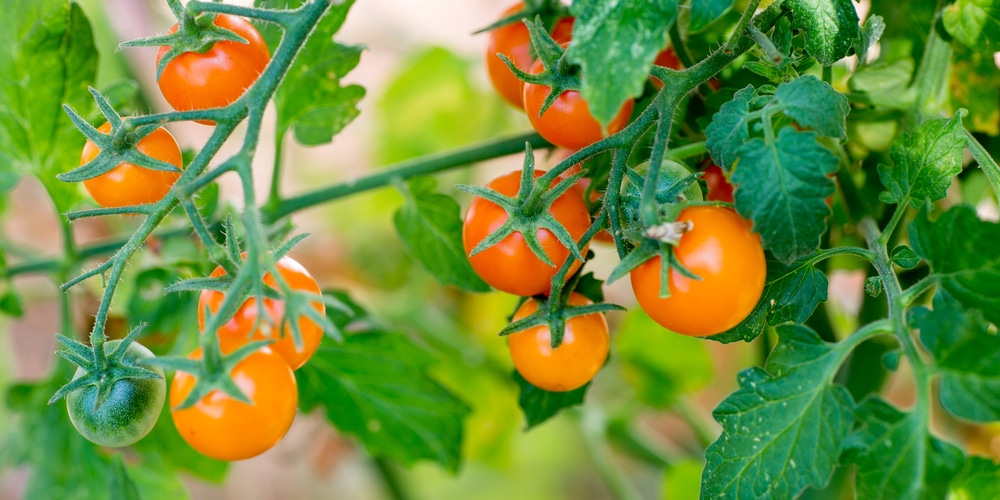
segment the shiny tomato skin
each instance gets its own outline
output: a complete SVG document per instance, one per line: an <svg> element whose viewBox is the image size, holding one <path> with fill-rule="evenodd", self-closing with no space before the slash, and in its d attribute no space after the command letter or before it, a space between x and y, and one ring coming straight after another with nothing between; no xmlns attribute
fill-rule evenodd
<svg viewBox="0 0 1000 500"><path fill-rule="evenodd" d="M532 253L521 234L516 232L509 235L495 245L484 250L469 258L472 267L483 280L498 290L517 295L526 296L549 293L552 279L567 258L573 258L568 250L548 229L538 229L537 237L546 254L556 266L549 266ZM503 224L509 217L504 209L490 201L477 197L470 204L463 223L463 244L467 255L485 238ZM589 227L591 219L583 195L575 185L554 201L548 210L567 230L575 241L579 241ZM520 186L521 171L514 171L491 180L487 187L507 196L515 196ZM583 264L577 260L567 275L567 279ZM543 175L545 171L535 170L535 178ZM580 251L586 256L587 248Z"/></svg>
<svg viewBox="0 0 1000 500"><path fill-rule="evenodd" d="M213 24L234 32L250 42L246 44L232 41L218 41L206 53L186 52L179 55L167 64L158 80L158 84L164 97L173 108L179 111L199 110L223 107L237 100L254 83L270 61L270 53L265 41L255 27L246 19L226 14L217 14ZM156 62L158 68L161 57L169 50L168 45L159 49ZM201 124L213 125L212 121L198 120ZM173 33L177 28L176 23L168 32Z"/></svg>
<svg viewBox="0 0 1000 500"><path fill-rule="evenodd" d="M256 298L250 297L240 307L231 319L217 330L220 337L255 340L268 339L276 340L269 347L284 358L293 370L298 369L313 355L320 343L324 334L322 326L305 316L299 316L298 322L302 343L301 348L297 348L291 326L287 324L280 328L284 317L284 301L268 298L263 298L265 316L260 318L262 311ZM292 290L320 294L320 288L309 272L300 263L288 256L283 256L276 264L280 274ZM199 330L204 332L206 307L213 313L218 311L225 297L223 292L212 290L203 290L199 299L198 316ZM278 287L271 273L266 273L263 280L266 285ZM325 314L325 305L317 300L311 304L321 315ZM210 277L219 277L226 274L221 265L211 273ZM258 327L258 316L261 322Z"/></svg>
<svg viewBox="0 0 1000 500"><path fill-rule="evenodd" d="M518 372L532 385L551 392L561 392L574 390L588 383L602 367L607 358L609 349L609 328L604 316L601 312L572 317L566 321L563 342L557 350L551 349L551 332L548 326L541 325L510 334L507 338L511 358ZM538 311L537 300L529 299L519 308L513 318L514 322ZM569 305L586 305L591 303L585 296L574 292L569 299Z"/></svg>
<svg viewBox="0 0 1000 500"><path fill-rule="evenodd" d="M708 336L726 331L737 325L750 314L760 299L765 282L766 268L765 259L759 236L751 231L751 223L730 209L708 206L697 206L684 209L677 220L693 222L693 228L682 236L678 245L674 247L675 256L690 271L702 279L698 280L688 279L672 268L669 274L670 297L660 298L660 257L656 256L642 264L631 272L632 287L640 306L647 314L664 327L677 333L692 336Z"/></svg>
<svg viewBox="0 0 1000 500"><path fill-rule="evenodd" d="M519 21L494 29L489 32L485 56L486 69L491 82L497 93L513 106L524 109L522 95L524 82L517 78L497 55L498 53L507 56L521 71L527 71L532 61L529 32L524 23ZM559 20L550 34L557 43L568 43L571 39L574 18L568 17ZM523 3L518 3L508 8L499 18L505 18L523 9Z"/></svg>
<svg viewBox="0 0 1000 500"><path fill-rule="evenodd" d="M733 193L733 187L730 183L726 175L719 166L713 163L705 169L702 178L706 183L708 187L707 200L732 203L734 202Z"/></svg>
<svg viewBox="0 0 1000 500"><path fill-rule="evenodd" d="M211 458L230 461L251 458L273 447L286 433L294 419L298 402L297 384L292 370L280 355L264 346L237 363L230 373L234 382L254 404L250 405L234 399L217 390L212 391L191 407L180 410L175 409L190 393L197 380L195 376L183 371L177 371L169 392L172 419L181 437L197 451ZM220 345L224 354L235 350L247 341L239 339L220 338ZM200 347L188 356L192 359L199 359L202 353Z"/></svg>
<svg viewBox="0 0 1000 500"><path fill-rule="evenodd" d="M83 181L84 187L98 205L108 208L155 203L162 199L181 175L179 172L170 172L150 169L129 163L123 163L99 176ZM153 158L172 164L179 168L183 168L182 153L174 137L161 126L135 144L138 151ZM92 142L87 140L82 151L80 164L83 165L91 161L100 153L100 149ZM110 123L106 123L97 128L101 133L108 133L112 130Z"/></svg>
<svg viewBox="0 0 1000 500"><path fill-rule="evenodd" d="M539 113L543 103L550 92L550 87L542 85L526 83L524 87L523 100L527 116L537 132L548 141L557 146L572 150L582 149L606 136L599 121L592 116L586 103L579 92L571 90L564 91L540 117ZM630 98L622 106L619 112L607 126L607 134L613 134L623 129L628 124L634 104ZM530 73L540 73L544 67L539 59L531 65Z"/></svg>
<svg viewBox="0 0 1000 500"><path fill-rule="evenodd" d="M78 432L93 443L108 447L120 447L132 445L147 435L158 420L165 399L166 387L164 378L154 379L127 378L116 381L104 402L95 408L95 404L99 390L97 386L87 386L72 392L66 396L67 409L71 422ZM123 364L150 369L163 377L163 369L146 364L142 360L156 357L146 347L134 342L129 345L123 358ZM104 345L104 352L110 355L121 341L109 340ZM72 379L79 378L87 373L79 367Z"/></svg>

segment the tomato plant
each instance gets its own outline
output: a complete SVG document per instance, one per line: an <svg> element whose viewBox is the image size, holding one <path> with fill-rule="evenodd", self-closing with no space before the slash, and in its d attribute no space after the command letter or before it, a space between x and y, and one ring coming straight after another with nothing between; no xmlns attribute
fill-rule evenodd
<svg viewBox="0 0 1000 500"><path fill-rule="evenodd" d="M526 329L507 336L508 348L516 369L528 382L547 391L558 392L572 391L590 382L604 364L609 352L609 337L607 321L602 313L574 316L567 320L562 344L554 350L551 345L551 332L549 327L542 325ZM520 306L514 314L513 320L522 319L538 310L538 302L532 298ZM568 305L584 305L592 303L582 295L573 293L568 300Z"/></svg>
<svg viewBox="0 0 1000 500"><path fill-rule="evenodd" d="M708 189L706 199L713 201L717 201L731 203L734 201L733 196L733 187L729 182L725 174L719 166L714 164L711 164L704 169L702 178L707 185Z"/></svg>
<svg viewBox="0 0 1000 500"><path fill-rule="evenodd" d="M161 170L154 170L130 163L124 162L101 175L83 181L85 188L97 204L103 207L119 207L131 205L154 203L162 199L181 175L180 173ZM179 169L183 167L181 150L172 135L165 128L159 127L136 144L136 149L143 154L175 166ZM92 142L88 140L84 146L80 161L81 166L89 163L99 155L100 149ZM112 131L110 123L106 123L97 128L101 133L108 133Z"/></svg>
<svg viewBox="0 0 1000 500"><path fill-rule="evenodd" d="M286 434L296 414L298 395L296 381L292 371L282 356L267 347L262 347L237 363L229 373L238 388L251 402L245 403L217 390L210 391L189 408L176 409L189 395L197 382L197 376L179 370L170 385L169 403L172 407L171 416L178 431L185 441L202 454L221 460L241 460L257 456L272 447ZM220 338L222 353L227 354L244 344L244 340ZM198 360L202 355L201 349L197 349L188 356Z"/></svg>
<svg viewBox="0 0 1000 500"><path fill-rule="evenodd" d="M70 393L66 399L69 417L77 431L89 440L102 446L119 447L132 445L148 434L156 423L165 400L166 388L162 369L153 369L161 378L127 378L116 381L102 401L99 401L99 386L90 385L81 390ZM140 365L155 355L139 343L130 343L121 362L125 366ZM111 340L104 345L105 352L112 352L119 344L120 340ZM78 380L87 372L82 368L78 368L72 380Z"/></svg>
<svg viewBox="0 0 1000 500"><path fill-rule="evenodd" d="M237 338L256 340L273 339L269 347L284 358L293 370L298 369L311 357L318 347L323 336L323 327L307 317L286 318L284 303L280 300L265 298L259 301L255 298L248 298L230 319L217 330L220 337ZM284 281L292 290L319 295L320 288L309 272L300 263L288 256L284 256L275 263L279 273ZM200 295L198 306L198 327L204 332L206 311L217 313L225 297L224 293L205 289ZM297 321L301 344L297 345L290 321ZM263 280L266 285L273 287L277 284L271 273L265 273ZM323 302L312 302L312 307L321 315L326 312ZM225 276L225 270L220 266L211 273L210 277Z"/></svg>
<svg viewBox="0 0 1000 500"><path fill-rule="evenodd" d="M180 54L164 65L157 81L164 98L176 110L196 110L223 107L237 100L255 82L270 60L270 53L264 39L250 22L237 16L218 14L213 21L216 26L228 30L245 39L248 43L226 40L215 42L207 50L198 52L189 51ZM156 62L157 66L172 47L164 46L159 49ZM173 33L178 30L175 24L167 33ZM198 120L205 125L212 121Z"/></svg>

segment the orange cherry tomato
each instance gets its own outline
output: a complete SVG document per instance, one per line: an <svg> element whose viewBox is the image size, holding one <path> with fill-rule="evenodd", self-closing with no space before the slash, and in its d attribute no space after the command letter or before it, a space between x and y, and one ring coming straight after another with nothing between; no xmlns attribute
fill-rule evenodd
<svg viewBox="0 0 1000 500"><path fill-rule="evenodd" d="M551 90L548 86L526 83L524 87L523 100L526 113L535 130L545 139L555 145L566 149L577 150L589 145L605 137L601 124L591 114L588 106L578 91L564 91L544 113L539 116L542 105ZM607 133L612 134L622 130L628 123L634 104L630 98L622 106L619 112L607 126ZM539 59L533 63L529 72L535 74L540 73L544 66Z"/></svg>
<svg viewBox="0 0 1000 500"><path fill-rule="evenodd" d="M502 54L509 58L521 71L527 71L533 59L531 55L529 30L522 22L516 22L495 29L489 32L485 56L486 69L493 86L501 97L514 106L524 109L522 95L524 83L515 76L497 54ZM568 17L559 20L550 34L557 43L568 43L571 39L574 18ZM523 9L523 3L518 3L508 8L500 17L505 18Z"/></svg>
<svg viewBox="0 0 1000 500"><path fill-rule="evenodd" d="M320 343L324 333L322 326L305 316L301 316L297 319L303 345L297 348L291 326L285 322L284 301L268 298L263 299L263 312L256 298L251 297L244 302L230 320L217 330L220 337L256 340L269 339L276 340L269 347L284 358L293 370L298 369L313 355ZM299 263L289 256L284 256L276 263L279 273L292 290L320 294L321 290L309 272ZM198 311L199 330L204 332L206 307L213 313L218 311L225 297L224 293L212 290L203 290L200 296ZM277 288L277 284L270 272L264 274L263 280L266 285ZM311 304L321 315L325 313L325 306L322 302L316 301ZM211 273L210 277L219 277L226 274L221 265Z"/></svg>
<svg viewBox="0 0 1000 500"><path fill-rule="evenodd" d="M702 178L708 186L707 200L732 203L734 201L733 194L733 186L730 184L726 175L719 166L712 163L704 171Z"/></svg>
<svg viewBox="0 0 1000 500"><path fill-rule="evenodd" d="M237 100L254 83L270 61L270 53L262 36L250 22L240 17L219 13L214 20L215 25L230 30L247 40L248 44L230 41L217 41L206 53L186 52L179 55L167 64L158 81L163 96L173 108L179 111L198 110L223 107ZM169 50L168 45L159 49L156 62L158 68L161 57ZM198 120L201 124L214 125L212 121ZM176 23L168 32L173 33L177 28Z"/></svg>
<svg viewBox="0 0 1000 500"><path fill-rule="evenodd" d="M591 380L602 367L607 358L609 350L609 330L604 314L594 313L569 318L566 322L562 344L555 351L551 347L551 332L547 325L539 325L507 336L510 354L517 371L531 384L548 391L557 392L570 391L581 387ZM513 317L515 321L524 318L538 310L537 300L531 299L522 304ZM592 303L585 296L574 292L569 299L569 305L586 305Z"/></svg>
<svg viewBox="0 0 1000 500"><path fill-rule="evenodd" d="M230 373L234 382L253 403L247 404L236 400L217 390L211 391L191 407L179 410L170 409L173 421L182 438L202 454L220 460L240 460L253 457L273 447L287 432L295 416L298 400L297 385L293 372L282 357L267 347L263 347L237 363ZM169 401L172 408L183 402L198 381L195 376L183 371L177 371L169 392ZM239 339L220 338L220 346L224 354L234 351L247 341ZM202 355L200 348L192 352L189 358L200 359Z"/></svg>
<svg viewBox="0 0 1000 500"><path fill-rule="evenodd" d="M155 203L162 199L181 175L179 172L170 172L150 169L129 163L121 164L99 176L83 181L85 188L99 206L106 207L117 207ZM138 151L148 156L174 165L179 168L183 168L182 153L174 137L161 126L135 144ZM100 153L100 149L92 142L88 140L83 148L80 164L83 165L91 161ZM111 123L105 123L97 129L105 134L111 131Z"/></svg>
<svg viewBox="0 0 1000 500"><path fill-rule="evenodd" d="M760 299L765 282L766 270L765 259L759 236L751 231L751 223L732 210L719 207L697 206L684 209L679 215L678 221L691 221L693 228L682 236L674 251L677 259L701 280L690 279L671 268L669 275L669 298L659 297L660 286L661 258L657 256L645 262L631 272L632 287L641 308L661 325L675 332L692 336L708 336L726 331L737 325L750 314Z"/></svg>
<svg viewBox="0 0 1000 500"><path fill-rule="evenodd" d="M498 290L517 295L526 296L549 293L552 279L567 258L572 258L570 251L548 229L538 229L537 239L554 266L549 266L537 257L527 245L522 234L515 232L494 245L469 258L472 267L483 280ZM463 243L467 255L484 239L502 225L509 217L504 209L490 201L477 197L470 204L463 223ZM574 186L557 198L550 207L549 211L566 229L575 241L579 241L589 227L591 219L582 195L578 188ZM487 187L507 196L515 196L520 186L521 171L514 171L499 177L488 183ZM583 264L577 260L567 275L567 279ZM534 170L535 178L543 175L546 171ZM587 248L580 251L586 256Z"/></svg>

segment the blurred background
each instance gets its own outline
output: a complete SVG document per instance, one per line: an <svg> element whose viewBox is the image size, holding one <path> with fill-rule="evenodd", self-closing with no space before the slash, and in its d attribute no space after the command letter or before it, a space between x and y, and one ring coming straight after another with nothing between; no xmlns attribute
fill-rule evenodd
<svg viewBox="0 0 1000 500"><path fill-rule="evenodd" d="M618 470L643 498L696 498L705 441L719 431L709 412L735 388L738 371L761 362L762 343L722 345L666 333L636 307L626 278L605 289L607 301L630 307L630 312L608 314L612 329L612 360L597 377L584 405L525 432L505 341L495 335L506 323L518 299L499 292L471 295L441 286L406 254L392 227L392 216L403 197L390 187L299 212L292 218L300 231L312 234L291 253L308 268L323 288L344 290L382 322L427 346L439 359L433 375L473 409L464 426L463 463L455 475L430 462L410 468L371 459L357 441L337 433L320 414L299 414L287 438L260 457L232 464L221 484L185 475L183 484L193 499L345 498L388 499L393 481L413 499L597 499L610 497L608 470ZM327 146L305 148L287 136L283 151L285 196L363 176L396 161L531 130L525 115L502 102L489 85L483 66L485 36L471 33L497 19L510 2L487 0L358 0L337 37L339 42L366 45L360 65L343 80L367 88L360 116ZM164 32L175 22L164 2L157 0L82 0L101 49L98 88L123 78L140 81L143 99L155 111L168 110L154 82L155 49L115 49L119 42ZM26 305L23 319L0 318L0 386L45 378L51 370L58 322L57 286L44 277L24 276L14 281ZM57 255L60 247L59 215L47 202L47 194L33 179L25 178L10 195L2 220L2 238L25 255ZM862 304L865 272L846 269L831 273L831 301L821 308L846 333ZM483 182L522 165L517 154L438 176L440 188L454 195L453 184ZM98 242L129 230L135 222L126 218L99 218L73 224L79 243ZM100 284L93 280L73 290L77 330L86 332L99 300ZM261 202L265 198L275 149L272 117L265 128L255 161ZM997 457L1000 445L989 428L951 428L952 434ZM169 127L183 148L197 150L208 137L209 127L187 122ZM0 499L22 498L27 469L0 470ZM597 257L588 267L599 279L605 279L617 261L611 247L593 245ZM908 406L913 397L904 365L890 383L890 400ZM221 180L221 198L235 202L241 195L235 177ZM238 131L217 158L235 151L241 136ZM13 418L0 406L0 430ZM196 336L188 320L179 335ZM556 162L541 152L542 165Z"/></svg>

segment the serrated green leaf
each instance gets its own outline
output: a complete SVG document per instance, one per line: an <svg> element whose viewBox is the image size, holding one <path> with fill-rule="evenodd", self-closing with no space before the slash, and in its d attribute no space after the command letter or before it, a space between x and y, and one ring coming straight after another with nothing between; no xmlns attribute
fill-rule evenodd
<svg viewBox="0 0 1000 500"><path fill-rule="evenodd" d="M826 219L831 211L823 199L834 193L834 182L828 176L837 172L839 161L835 155L817 142L816 132L800 132L788 125L780 130L773 144L762 138L754 138L745 143L738 151L739 162L733 172L731 179L736 188L734 194L736 206L740 213L754 222L754 230L761 235L764 248L769 251L779 260L787 264L818 249L821 235L826 231Z"/></svg>
<svg viewBox="0 0 1000 500"><path fill-rule="evenodd" d="M971 456L966 459L965 466L951 482L949 486L947 499L952 500L972 500L994 498L1000 498L1000 465L987 458Z"/></svg>
<svg viewBox="0 0 1000 500"><path fill-rule="evenodd" d="M726 170L730 170L737 157L738 150L742 147L749 137L748 117L751 102L756 96L756 92L752 85L748 86L736 92L732 99L721 106L718 112L712 117L712 121L705 130L706 136L706 147L715 163Z"/></svg>
<svg viewBox="0 0 1000 500"><path fill-rule="evenodd" d="M519 388L518 402L526 421L526 431L546 421L566 408L583 404L590 383L571 391L561 392L552 392L534 386L514 369L513 377Z"/></svg>
<svg viewBox="0 0 1000 500"><path fill-rule="evenodd" d="M1000 421L1000 337L988 333L988 324L978 311L967 311L945 291L940 291L933 299L933 312L922 308L914 311L917 317L913 324L920 329L921 341L934 357L936 366L941 379L938 393L942 406L952 414L965 419L980 422Z"/></svg>
<svg viewBox="0 0 1000 500"><path fill-rule="evenodd" d="M894 165L890 167L885 165L879 165L879 176L883 185L889 190L879 198L888 203L902 204L908 201L916 207L927 201L934 201L944 198L953 177L962 170L962 159L966 145L960 117L956 114L952 119L927 120L909 134L904 133L893 143L890 152Z"/></svg>
<svg viewBox="0 0 1000 500"><path fill-rule="evenodd" d="M691 0L690 4L691 14L689 29L692 33L700 30L723 15L733 4L733 0Z"/></svg>
<svg viewBox="0 0 1000 500"><path fill-rule="evenodd" d="M928 419L917 412L903 413L878 397L868 399L857 408L856 415L861 425L845 444L847 461L857 465L856 487L857 497L872 500L940 499L945 497L950 480L963 465L963 452L953 445L935 438L928 433Z"/></svg>
<svg viewBox="0 0 1000 500"><path fill-rule="evenodd" d="M920 257L909 247L905 245L899 245L892 250L891 255L891 259L892 263L906 269L910 269L916 267L921 261Z"/></svg>
<svg viewBox="0 0 1000 500"><path fill-rule="evenodd" d="M863 67L853 74L849 82L850 88L856 92L865 93L872 105L898 109L906 109L915 100L915 91L908 86L913 77L915 66L913 59L905 58L891 62L880 61L868 66Z"/></svg>
<svg viewBox="0 0 1000 500"><path fill-rule="evenodd" d="M991 52L1000 49L1000 2L993 0L958 0L946 7L943 12L942 19L946 30L954 37L968 47L986 52Z"/></svg>
<svg viewBox="0 0 1000 500"><path fill-rule="evenodd" d="M489 291L490 287L473 270L466 255L462 238L462 222L459 204L452 197L435 192L436 181L428 177L414 178L403 187L406 200L403 206L394 213L393 220L397 231L408 253L443 284L457 286L468 291L481 292Z"/></svg>
<svg viewBox="0 0 1000 500"><path fill-rule="evenodd" d="M59 212L67 212L79 198L78 187L55 180L55 175L79 165L79 149L66 145L83 144L84 140L62 109L64 102L85 115L94 105L86 86L94 83L97 65L97 55L89 22L78 4L62 0L41 0L29 2L6 2L0 20L0 177L5 178L28 174L37 175L56 204Z"/></svg>
<svg viewBox="0 0 1000 500"><path fill-rule="evenodd" d="M810 75L808 75L778 86L775 94L785 114L794 120L801 126L805 128L810 128L821 135L846 141L846 118L850 108L847 97L839 93L830 85Z"/></svg>
<svg viewBox="0 0 1000 500"><path fill-rule="evenodd" d="M573 39L566 56L572 62L582 67L581 95L587 103L591 114L603 124L609 123L627 100L641 94L656 56L666 45L667 33L677 16L677 0L578 0L570 7L576 18L573 30Z"/></svg>
<svg viewBox="0 0 1000 500"><path fill-rule="evenodd" d="M859 19L852 0L789 0L785 3L793 10L793 28L805 31L806 51L826 67L847 56L858 36L859 28Z"/></svg>
<svg viewBox="0 0 1000 500"><path fill-rule="evenodd" d="M679 395L696 391L705 387L712 380L713 368L706 345L699 339L674 333L660 326L641 309L637 307L627 313L614 339L614 345L626 379L636 391L638 397L644 404L656 408L669 408Z"/></svg>
<svg viewBox="0 0 1000 500"><path fill-rule="evenodd" d="M339 31L354 1L348 0L331 7L320 21L297 57L277 90L274 98L278 114L278 128L284 130L294 129L295 139L303 145L311 146L329 143L334 136L358 116L357 104L365 96L365 89L357 85L341 86L341 79L358 64L363 47L354 45L343 45L334 41L334 35ZM256 5L269 8L284 8L295 7L301 4L301 0L257 0ZM264 28L263 33L273 50L281 32L271 25Z"/></svg>
<svg viewBox="0 0 1000 500"><path fill-rule="evenodd" d="M427 368L435 361L432 356L402 335L376 332L347 336L342 344L324 340L308 364L297 370L300 409L307 412L322 407L327 417L340 431L358 437L372 456L384 456L408 465L423 459L432 460L453 471L459 466L462 437L462 420L470 412L468 407L427 375Z"/></svg>
<svg viewBox="0 0 1000 500"><path fill-rule="evenodd" d="M843 439L849 434L853 417L854 402L846 388L831 383L847 353L840 345L824 343L816 333L804 326L790 325L778 327L779 342L767 360L766 371L756 368L745 370L739 376L740 389L726 398L712 414L723 427L723 434L706 451L706 465L702 477L702 498L794 498L809 486L825 487L837 464Z"/></svg>
<svg viewBox="0 0 1000 500"><path fill-rule="evenodd" d="M767 260L767 276L763 293L756 307L745 320L731 330L708 338L723 343L738 341L748 342L758 337L769 325L773 326L790 321L801 324L807 320L819 304L827 300L828 288L828 280L825 274L817 269L809 260L802 260L788 266L772 259Z"/></svg>
<svg viewBox="0 0 1000 500"><path fill-rule="evenodd" d="M929 262L932 273L944 289L965 306L980 309L991 322L1000 323L1000 254L995 250L1000 243L1000 225L983 221L978 218L974 209L966 205L958 205L939 217L937 221L931 222L926 212L919 214L909 227L911 244L915 252Z"/></svg>

